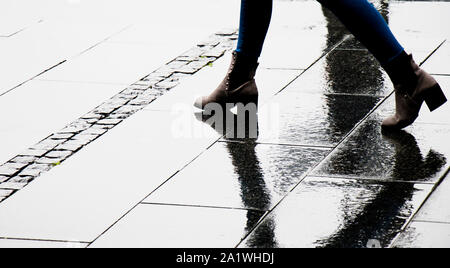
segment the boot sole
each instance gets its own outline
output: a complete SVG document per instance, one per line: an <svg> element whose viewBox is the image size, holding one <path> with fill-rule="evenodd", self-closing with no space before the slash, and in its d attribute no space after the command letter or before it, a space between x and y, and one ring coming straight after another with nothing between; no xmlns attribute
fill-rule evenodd
<svg viewBox="0 0 450 268"><path fill-rule="evenodd" d="M426 95L424 95L424 100L428 107L431 112L432 112L440 107L447 102L447 99L438 83L436 85L427 90Z"/></svg>

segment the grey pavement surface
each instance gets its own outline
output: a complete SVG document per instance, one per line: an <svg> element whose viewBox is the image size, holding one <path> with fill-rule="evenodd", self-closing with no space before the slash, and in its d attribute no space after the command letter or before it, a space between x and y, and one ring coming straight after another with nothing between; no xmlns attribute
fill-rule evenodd
<svg viewBox="0 0 450 268"><path fill-rule="evenodd" d="M4 0L0 9L11 11L0 18L0 70L8 75L0 77L0 247L315 247L450 247L449 185L448 180L450 149L450 104L433 113L424 108L417 123L396 134L381 134L380 122L394 110L393 87L377 62L333 16L314 1L276 1L273 19L256 79L260 92L257 137L252 139L230 137L228 126L212 125L191 106L195 98L213 90L225 74L236 39L239 9L238 0L148 0L108 1ZM439 82L447 93L450 86L450 43L450 29L450 2L373 1L403 44Z"/></svg>

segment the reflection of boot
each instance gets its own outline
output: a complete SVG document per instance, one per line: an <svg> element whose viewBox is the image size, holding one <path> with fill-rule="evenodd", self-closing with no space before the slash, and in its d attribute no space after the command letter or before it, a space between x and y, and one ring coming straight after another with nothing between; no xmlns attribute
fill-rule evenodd
<svg viewBox="0 0 450 268"><path fill-rule="evenodd" d="M421 107L424 101L425 101L430 110L433 111L443 105L447 100L439 85L434 78L419 67L413 60L411 55L406 55L406 54L399 57L400 59L386 67L387 72L391 77L393 81L395 89L396 105L396 114L384 120L382 124L383 129L388 130L398 130L406 127L412 124L417 119Z"/></svg>
<svg viewBox="0 0 450 268"><path fill-rule="evenodd" d="M432 150L429 151L425 159L423 157L415 137L406 131L401 130L394 132L383 132L383 137L391 142L395 147L395 159L394 172L392 175L394 180L401 180L424 181L431 179L431 177L438 173L446 163L446 158L442 155Z"/></svg>
<svg viewBox="0 0 450 268"><path fill-rule="evenodd" d="M216 103L223 106L227 103L242 103L244 104L253 103L257 104L258 98L258 90L254 78L258 64L247 59L243 56L236 52L233 52L231 64L228 73L225 78L215 91L214 91L208 96L200 97L195 101L194 106L203 110L207 104Z"/></svg>

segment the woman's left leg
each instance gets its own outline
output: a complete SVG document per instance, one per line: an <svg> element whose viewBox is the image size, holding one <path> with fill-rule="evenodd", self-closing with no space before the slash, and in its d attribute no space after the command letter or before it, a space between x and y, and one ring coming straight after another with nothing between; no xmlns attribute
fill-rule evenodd
<svg viewBox="0 0 450 268"><path fill-rule="evenodd" d="M197 108L204 109L206 105L213 103L223 105L229 103L235 103L239 102L246 103L257 103L258 95L258 90L254 78L258 63L258 59L261 53L266 35L271 21L273 0L241 0L241 7L240 22L238 44L236 49L233 53L229 70L222 82L211 94L197 99L194 104Z"/></svg>

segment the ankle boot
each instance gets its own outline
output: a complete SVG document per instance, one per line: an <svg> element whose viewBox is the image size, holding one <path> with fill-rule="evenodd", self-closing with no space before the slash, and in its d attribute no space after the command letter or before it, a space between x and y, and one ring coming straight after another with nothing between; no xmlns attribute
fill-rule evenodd
<svg viewBox="0 0 450 268"><path fill-rule="evenodd" d="M382 126L383 130L388 131L399 130L412 124L417 118L424 101L432 112L444 104L447 100L442 90L436 80L430 75L419 67L414 61L411 55L404 54L395 62L385 68L394 83L396 103L396 113L383 121Z"/></svg>
<svg viewBox="0 0 450 268"><path fill-rule="evenodd" d="M258 98L258 90L254 78L258 64L259 63L250 61L235 51L232 56L232 61L230 65L228 73L217 89L212 92L209 96L200 97L195 101L194 106L200 109L204 109L207 104L215 103L224 106L228 103L235 105L238 103L242 103L245 105L251 103L255 103L257 106Z"/></svg>

